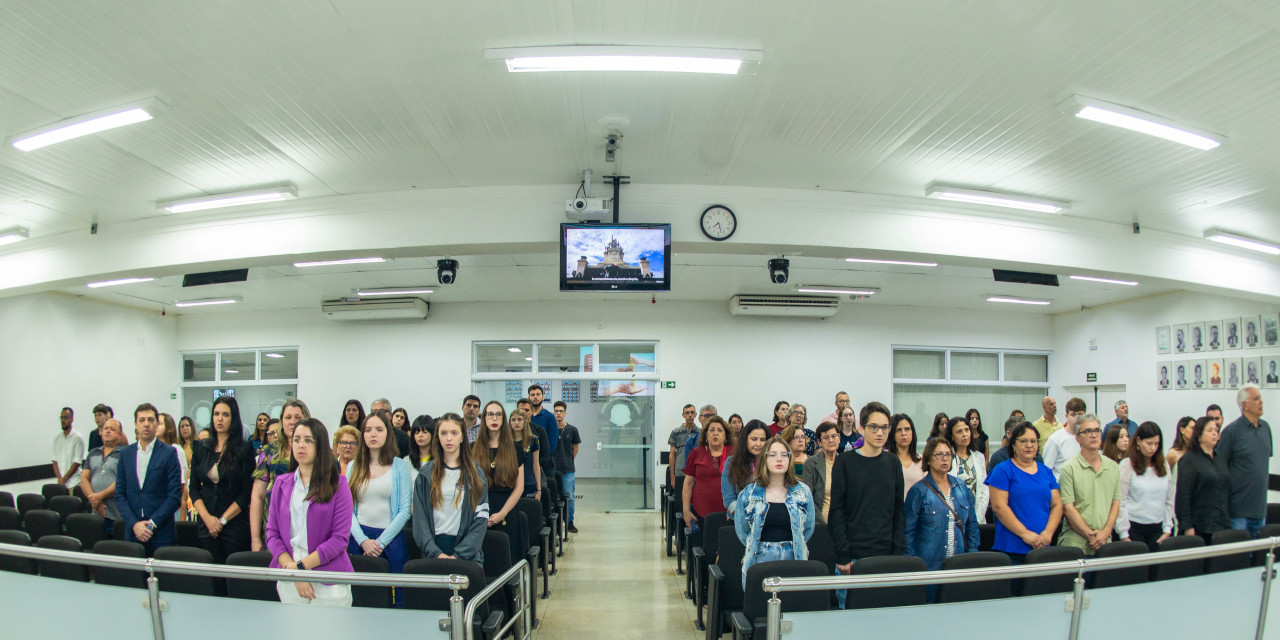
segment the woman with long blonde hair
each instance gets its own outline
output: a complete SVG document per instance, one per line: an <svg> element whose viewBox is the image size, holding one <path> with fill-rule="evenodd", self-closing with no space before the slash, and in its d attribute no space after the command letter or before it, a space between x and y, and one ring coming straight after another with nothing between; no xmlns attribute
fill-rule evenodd
<svg viewBox="0 0 1280 640"><path fill-rule="evenodd" d="M511 413L508 421L513 433L514 442L517 448L524 453L525 461L523 468L524 473L523 498L541 499L541 491L542 471L538 454L540 450L540 440L533 433L530 427L530 419L528 413L522 410L518 409Z"/></svg>

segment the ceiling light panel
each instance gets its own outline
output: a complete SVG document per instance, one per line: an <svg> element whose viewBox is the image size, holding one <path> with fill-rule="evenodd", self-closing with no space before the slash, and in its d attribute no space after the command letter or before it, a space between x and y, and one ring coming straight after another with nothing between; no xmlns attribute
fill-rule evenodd
<svg viewBox="0 0 1280 640"><path fill-rule="evenodd" d="M303 262L292 263L294 267L303 268L342 265L357 264L380 263L386 261L380 257L367 257L365 258L358 258L321 261Z"/></svg>
<svg viewBox="0 0 1280 640"><path fill-rule="evenodd" d="M357 296L364 297L421 295L433 293L433 288L422 286L410 286L407 287L367 288L357 289L355 292Z"/></svg>
<svg viewBox="0 0 1280 640"><path fill-rule="evenodd" d="M1075 94L1064 103L1064 108L1078 118L1115 126L1204 150L1214 149L1227 139L1225 136L1180 123L1170 119L1129 107Z"/></svg>
<svg viewBox="0 0 1280 640"><path fill-rule="evenodd" d="M172 213L182 213L228 207L267 203L297 198L297 187L291 184L252 190L207 195L177 200L157 202L157 208Z"/></svg>
<svg viewBox="0 0 1280 640"><path fill-rule="evenodd" d="M148 282L155 280L151 277L137 277L133 278L126 278L114 280L96 282L85 285L90 288L98 288L121 285Z"/></svg>
<svg viewBox="0 0 1280 640"><path fill-rule="evenodd" d="M938 263L926 262L920 262L891 260L871 259L857 258L846 258L846 262L894 265L926 267L936 267Z"/></svg>
<svg viewBox="0 0 1280 640"><path fill-rule="evenodd" d="M30 151L61 142L152 119L165 108L164 103L156 97L145 100L118 106L70 118L12 136L9 141L14 147L23 151Z"/></svg>
<svg viewBox="0 0 1280 640"><path fill-rule="evenodd" d="M511 73L565 71L647 71L685 73L738 74L744 63L759 63L762 59L762 52L754 50L635 46L571 46L529 47L485 50L485 59L502 59Z"/></svg>
<svg viewBox="0 0 1280 640"><path fill-rule="evenodd" d="M1042 306L1047 306L1053 303L1050 301L1016 297L999 295L990 295L985 296L986 302Z"/></svg>
<svg viewBox="0 0 1280 640"><path fill-rule="evenodd" d="M953 201L1056 214L1070 209L1070 203L1017 194L977 189L935 183L926 188L926 196L932 198Z"/></svg>
<svg viewBox="0 0 1280 640"><path fill-rule="evenodd" d="M22 227L13 227L0 231L0 246L16 243L28 239L29 233L27 229Z"/></svg>
<svg viewBox="0 0 1280 640"><path fill-rule="evenodd" d="M1075 275L1071 275L1070 278L1074 280L1127 286L1137 286L1139 283L1135 281L1130 281L1115 279L1087 276Z"/></svg>
<svg viewBox="0 0 1280 640"><path fill-rule="evenodd" d="M1260 252L1272 255L1280 255L1280 247L1275 244L1239 234L1215 228L1211 228L1204 233L1205 239L1219 243Z"/></svg>
<svg viewBox="0 0 1280 640"><path fill-rule="evenodd" d="M219 298L211 298L197 299L174 301L174 307L188 307L209 306L231 304L237 303L243 300L239 297L223 297Z"/></svg>

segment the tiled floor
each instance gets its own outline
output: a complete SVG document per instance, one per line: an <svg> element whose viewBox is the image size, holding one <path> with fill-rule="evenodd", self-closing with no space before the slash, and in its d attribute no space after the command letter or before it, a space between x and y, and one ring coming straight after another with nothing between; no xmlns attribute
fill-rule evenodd
<svg viewBox="0 0 1280 640"><path fill-rule="evenodd" d="M683 598L684 576L677 576L675 558L666 558L663 533L657 512L604 514L608 502L593 494L590 481L579 480L576 524L581 533L572 534L557 574L551 578L551 598L538 601L538 614L542 622L532 636L537 640L586 640L598 638L620 639L627 638L701 640L705 633L695 631L693 623L695 613L692 601Z"/></svg>

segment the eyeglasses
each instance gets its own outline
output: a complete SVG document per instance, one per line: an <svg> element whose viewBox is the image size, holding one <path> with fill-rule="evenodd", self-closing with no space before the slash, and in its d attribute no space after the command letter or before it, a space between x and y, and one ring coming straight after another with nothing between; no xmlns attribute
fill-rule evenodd
<svg viewBox="0 0 1280 640"><path fill-rule="evenodd" d="M1100 436L1102 432L1100 429L1087 429L1079 431L1079 435L1085 436L1087 437Z"/></svg>
<svg viewBox="0 0 1280 640"><path fill-rule="evenodd" d="M492 417L499 418L503 417L503 413L499 412L485 412L484 416L488 417Z"/></svg>
<svg viewBox="0 0 1280 640"><path fill-rule="evenodd" d="M767 458L773 459L790 458L792 453L786 452L770 452L766 454Z"/></svg>
<svg viewBox="0 0 1280 640"><path fill-rule="evenodd" d="M950 460L954 455L950 452L936 452L931 456L935 459L940 460Z"/></svg>
<svg viewBox="0 0 1280 640"><path fill-rule="evenodd" d="M795 411L791 413L794 415L806 415L806 412L804 411Z"/></svg>
<svg viewBox="0 0 1280 640"><path fill-rule="evenodd" d="M868 424L864 426L864 430L869 431L875 433L884 433L889 431L890 427L886 424Z"/></svg>
<svg viewBox="0 0 1280 640"><path fill-rule="evenodd" d="M717 414L711 413L705 413L701 415L702 418L706 418L708 419L713 417Z"/></svg>
<svg viewBox="0 0 1280 640"><path fill-rule="evenodd" d="M1026 446L1030 445L1034 446L1038 446L1038 439L1020 439L1014 443L1020 446Z"/></svg>
<svg viewBox="0 0 1280 640"><path fill-rule="evenodd" d="M357 446L357 442L349 441L340 441L337 446L344 447L353 447Z"/></svg>
<svg viewBox="0 0 1280 640"><path fill-rule="evenodd" d="M291 443L295 446L302 445L310 446L314 446L316 442L315 438L309 437L295 437L291 439Z"/></svg>

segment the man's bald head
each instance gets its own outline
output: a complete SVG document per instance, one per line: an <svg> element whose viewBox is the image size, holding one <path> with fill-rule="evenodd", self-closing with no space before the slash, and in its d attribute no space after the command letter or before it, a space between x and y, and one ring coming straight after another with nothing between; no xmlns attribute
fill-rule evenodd
<svg viewBox="0 0 1280 640"><path fill-rule="evenodd" d="M121 423L113 417L105 421L100 429L100 434L103 440L104 446L110 447L114 447L118 445L123 432Z"/></svg>

